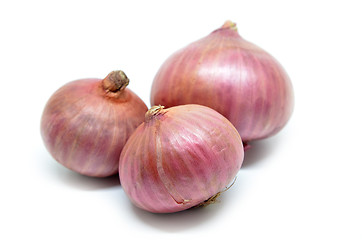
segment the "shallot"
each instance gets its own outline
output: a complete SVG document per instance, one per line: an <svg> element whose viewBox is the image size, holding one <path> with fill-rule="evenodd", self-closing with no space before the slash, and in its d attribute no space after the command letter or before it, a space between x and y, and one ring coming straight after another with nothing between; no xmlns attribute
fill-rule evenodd
<svg viewBox="0 0 362 240"><path fill-rule="evenodd" d="M188 104L201 104L212 108L226 117L238 130L244 143L253 140L265 138L274 135L284 127L292 114L294 103L292 84L286 72L277 60L264 50L252 43L247 41L238 34L235 23L227 21L224 25L207 36L186 46L169 57L160 68L154 79L151 92L151 104L156 105L160 104L166 107Z"/></svg>
<svg viewBox="0 0 362 240"><path fill-rule="evenodd" d="M129 82L127 76L121 71L112 71L105 79L82 79L71 82L58 89L51 97L45 107L41 121L41 133L46 147L51 154L59 163L72 170L87 176L104 177L118 173L118 167L119 157L124 145L131 134L143 121L147 107L141 99L134 93L130 90L126 88Z"/></svg>
<svg viewBox="0 0 362 240"><path fill-rule="evenodd" d="M203 203L209 199L213 199L230 184L235 177L242 164L244 155L243 146L240 136L234 126L224 117L213 109L204 106L191 104L164 109L164 106L153 106L145 115L145 122L138 127L131 136L124 147L120 157L119 174L122 187L133 203L140 208L154 213L165 213L181 211Z"/></svg>

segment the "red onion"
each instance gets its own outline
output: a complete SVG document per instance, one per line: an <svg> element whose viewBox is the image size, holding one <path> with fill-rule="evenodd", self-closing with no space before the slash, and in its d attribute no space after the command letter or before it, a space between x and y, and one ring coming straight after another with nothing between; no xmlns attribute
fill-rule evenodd
<svg viewBox="0 0 362 240"><path fill-rule="evenodd" d="M227 21L224 25L207 36L189 45L170 56L160 68L153 82L151 94L151 105L161 104L167 107L191 103L204 105L213 108L231 121L239 132L244 142L268 137L276 133L283 128L291 116L294 103L292 84L288 76L276 59L262 49L240 37L234 23Z"/></svg>
<svg viewBox="0 0 362 240"><path fill-rule="evenodd" d="M211 198L227 187L227 186L235 177L242 164L244 153L241 138L234 126L220 114L208 107L197 105L184 105L165 109L161 106L154 106L146 113L144 122L132 134L121 153L119 169L120 180L125 192L136 206L151 212L164 213L181 211L197 205Z"/></svg>
<svg viewBox="0 0 362 240"><path fill-rule="evenodd" d="M99 177L106 177L117 173L120 153L127 140L131 134L144 119L144 115L148 108L141 99L134 93L125 87L130 83L127 77L122 71L113 71L104 79L84 79L71 82L58 89L51 97L45 107L41 121L41 133L45 144L48 150L57 161L66 167L72 170L85 175Z"/></svg>

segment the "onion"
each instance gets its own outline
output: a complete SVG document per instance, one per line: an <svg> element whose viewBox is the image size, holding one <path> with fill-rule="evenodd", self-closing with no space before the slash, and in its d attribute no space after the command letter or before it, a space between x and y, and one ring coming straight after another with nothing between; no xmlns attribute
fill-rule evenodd
<svg viewBox="0 0 362 240"><path fill-rule="evenodd" d="M234 23L227 21L224 25L207 36L189 45L170 56L160 68L154 79L151 94L151 104L156 105L160 104L169 107L185 104L200 104L213 108L231 121L237 129L244 142L268 137L275 134L285 126L292 113L294 102L292 85L288 76L276 59L262 49L240 37Z"/></svg>
<svg viewBox="0 0 362 240"><path fill-rule="evenodd" d="M161 106L154 106L145 114L145 121L133 133L126 144L120 156L119 174L122 187L133 203L140 208L151 212L162 213L181 211L200 204L216 195L225 188L235 177L242 164L244 153L241 139L237 131L231 123L219 113L207 107L198 105L184 105L165 109Z"/></svg>
<svg viewBox="0 0 362 240"><path fill-rule="evenodd" d="M71 82L58 89L51 97L45 107L41 121L41 133L46 147L51 154L59 163L72 170L87 176L104 177L112 175L117 173L120 153L127 140L131 134L144 119L144 115L148 108L141 99L134 93L125 87L130 83L127 77L122 71L113 71L104 79L84 79Z"/></svg>

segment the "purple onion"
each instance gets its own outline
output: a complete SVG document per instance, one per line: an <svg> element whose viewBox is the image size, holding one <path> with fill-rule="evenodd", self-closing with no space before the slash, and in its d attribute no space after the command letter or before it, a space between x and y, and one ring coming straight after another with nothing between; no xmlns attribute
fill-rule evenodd
<svg viewBox="0 0 362 240"><path fill-rule="evenodd" d="M113 71L104 79L84 79L71 82L58 89L51 97L45 107L41 121L41 133L46 147L51 154L59 163L72 170L87 176L104 177L116 174L118 170L119 157L124 145L131 134L143 121L147 107L141 99L134 93L125 87L130 83L127 77L122 71Z"/></svg>
<svg viewBox="0 0 362 240"><path fill-rule="evenodd" d="M227 21L224 25L207 36L189 45L170 56L161 67L154 79L151 94L151 104L169 107L186 104L200 104L214 109L226 117L236 127L244 142L268 137L275 134L283 128L291 116L294 104L294 99L291 81L283 68L275 58L257 46L243 39L238 33L234 23Z"/></svg>
<svg viewBox="0 0 362 240"><path fill-rule="evenodd" d="M164 213L181 211L203 203L225 189L235 177L241 166L244 155L243 146L240 136L235 128L225 117L208 107L197 105L184 105L165 109L161 106L154 106L146 113L145 122L138 127L131 136L125 146L120 157L119 174L122 187L133 203L140 208L151 212Z"/></svg>

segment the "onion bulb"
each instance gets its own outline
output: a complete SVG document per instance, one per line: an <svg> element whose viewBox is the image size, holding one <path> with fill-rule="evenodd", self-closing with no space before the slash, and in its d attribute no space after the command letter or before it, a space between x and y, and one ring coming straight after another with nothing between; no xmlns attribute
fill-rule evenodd
<svg viewBox="0 0 362 240"><path fill-rule="evenodd" d="M252 43L245 40L237 32L236 24L227 21L224 25L207 36L190 44L172 55L161 66L154 79L151 92L151 104L156 105L160 104L169 107L185 104L200 104L210 107L222 114L236 127L244 142L268 137L273 135L283 128L291 116L294 104L294 99L292 85L288 75L278 61L265 51Z"/></svg>
<svg viewBox="0 0 362 240"><path fill-rule="evenodd" d="M119 174L122 187L133 203L140 208L154 213L165 213L181 211L203 203L225 189L235 177L241 166L244 155L243 146L240 136L234 126L224 117L212 109L204 106L191 104L164 109L163 106L153 106L145 115L145 121L133 133L126 144L120 156Z"/></svg>
<svg viewBox="0 0 362 240"><path fill-rule="evenodd" d="M134 93L125 87L130 83L127 77L122 71L112 71L105 79L83 79L74 81L67 84L62 87L55 92L48 101L43 112L41 123L41 134L47 149L56 160L67 168L84 175L98 177L105 177L118 173L119 157L122 149L130 135L143 121L147 107L141 99Z"/></svg>

